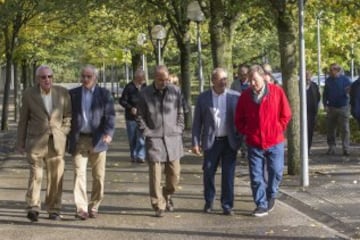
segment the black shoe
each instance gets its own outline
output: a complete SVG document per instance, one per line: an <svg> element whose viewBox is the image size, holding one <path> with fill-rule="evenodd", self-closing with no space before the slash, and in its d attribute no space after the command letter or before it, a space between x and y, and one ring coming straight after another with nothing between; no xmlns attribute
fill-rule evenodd
<svg viewBox="0 0 360 240"><path fill-rule="evenodd" d="M343 153L344 156L349 156L350 155L348 151L346 150L344 150Z"/></svg>
<svg viewBox="0 0 360 240"><path fill-rule="evenodd" d="M326 154L329 155L334 155L336 152L335 148L336 147L333 146L329 147L329 148Z"/></svg>
<svg viewBox="0 0 360 240"><path fill-rule="evenodd" d="M57 213L50 213L49 215L49 219L52 220L57 221L61 220L61 218L59 214Z"/></svg>
<svg viewBox="0 0 360 240"><path fill-rule="evenodd" d="M164 210L160 209L157 209L155 212L155 217L163 217L164 215Z"/></svg>
<svg viewBox="0 0 360 240"><path fill-rule="evenodd" d="M274 209L275 205L275 198L271 198L268 202L268 212L270 212Z"/></svg>
<svg viewBox="0 0 360 240"><path fill-rule="evenodd" d="M170 212L173 212L174 210L174 204L171 198L169 198L166 203L166 210Z"/></svg>
<svg viewBox="0 0 360 240"><path fill-rule="evenodd" d="M234 211L231 209L224 209L223 212L223 214L227 216L231 216L235 215Z"/></svg>
<svg viewBox="0 0 360 240"><path fill-rule="evenodd" d="M258 217L262 217L268 215L268 209L262 207L258 207L253 211L252 215Z"/></svg>
<svg viewBox="0 0 360 240"><path fill-rule="evenodd" d="M204 213L211 213L213 210L212 204L206 203L204 207L204 211L203 209Z"/></svg>
<svg viewBox="0 0 360 240"><path fill-rule="evenodd" d="M28 210L27 217L28 219L33 222L37 222L38 220L39 212L31 210L29 212Z"/></svg>

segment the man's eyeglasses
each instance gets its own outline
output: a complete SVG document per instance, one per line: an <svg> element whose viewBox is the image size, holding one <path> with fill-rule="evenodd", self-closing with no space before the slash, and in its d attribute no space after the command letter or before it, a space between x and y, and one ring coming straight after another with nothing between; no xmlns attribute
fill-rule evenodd
<svg viewBox="0 0 360 240"><path fill-rule="evenodd" d="M53 75L44 75L40 76L40 79L44 80L48 78L51 79L53 78Z"/></svg>

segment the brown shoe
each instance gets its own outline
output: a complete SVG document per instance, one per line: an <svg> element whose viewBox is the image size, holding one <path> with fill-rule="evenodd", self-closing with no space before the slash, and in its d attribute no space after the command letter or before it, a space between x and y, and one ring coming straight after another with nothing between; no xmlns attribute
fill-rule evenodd
<svg viewBox="0 0 360 240"><path fill-rule="evenodd" d="M94 210L91 210L89 213L89 218L97 218L98 214L98 212Z"/></svg>
<svg viewBox="0 0 360 240"><path fill-rule="evenodd" d="M84 220L88 219L89 215L87 212L81 210L81 211L78 212L75 216L75 218L82 220Z"/></svg>

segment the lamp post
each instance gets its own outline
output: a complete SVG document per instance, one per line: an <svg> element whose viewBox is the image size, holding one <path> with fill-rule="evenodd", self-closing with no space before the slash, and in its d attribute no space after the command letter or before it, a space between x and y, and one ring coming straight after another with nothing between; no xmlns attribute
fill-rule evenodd
<svg viewBox="0 0 360 240"><path fill-rule="evenodd" d="M351 81L354 81L354 43L352 43L351 46Z"/></svg>
<svg viewBox="0 0 360 240"><path fill-rule="evenodd" d="M320 22L321 16L323 12L322 10L317 14L316 19L317 17L317 51L318 49L317 54L318 70L318 86L320 86L320 82L321 68L321 49L320 42L321 44L320 37Z"/></svg>
<svg viewBox="0 0 360 240"><path fill-rule="evenodd" d="M307 128L308 130L307 121L307 115L306 88L306 84L305 73L306 69L305 64L305 51L304 28L304 0L298 0L299 16L299 58L300 66L299 70L300 80L300 88L301 106L300 110L301 114L301 153L300 153L302 161L301 168L302 168L301 175L301 183L303 187L309 186L308 153L308 149Z"/></svg>
<svg viewBox="0 0 360 240"><path fill-rule="evenodd" d="M196 22L197 28L197 39L198 59L198 75L200 83L200 92L202 92L204 88L204 82L202 66L201 51L201 45L200 28L200 24L205 18L198 1L192 1L187 7L187 18L192 21Z"/></svg>
<svg viewBox="0 0 360 240"><path fill-rule="evenodd" d="M156 25L152 28L151 33L152 38L156 40L156 43L158 51L157 64L160 65L162 63L161 58L161 40L165 38L166 36L166 32L165 28L161 25Z"/></svg>
<svg viewBox="0 0 360 240"><path fill-rule="evenodd" d="M143 33L139 33L137 38L137 42L139 46L143 47L143 46L145 43L146 39L146 35ZM142 70L145 71L145 56L142 50Z"/></svg>

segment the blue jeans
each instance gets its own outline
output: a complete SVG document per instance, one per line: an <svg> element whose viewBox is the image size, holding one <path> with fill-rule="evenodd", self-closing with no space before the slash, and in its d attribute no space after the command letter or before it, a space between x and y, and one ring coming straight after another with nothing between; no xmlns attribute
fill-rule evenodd
<svg viewBox="0 0 360 240"><path fill-rule="evenodd" d="M138 128L136 121L128 120L126 120L126 127L127 133L130 149L130 155L132 160L142 159L143 161L145 158L145 145L144 138Z"/></svg>
<svg viewBox="0 0 360 240"><path fill-rule="evenodd" d="M221 181L221 205L224 210L228 210L233 208L234 192L234 181L235 173L236 157L237 151L233 150L228 141L226 137L225 139L221 140L216 140L211 148L205 151L204 152L203 174L204 194L205 201L207 206L212 206L215 196L216 191L215 188L215 176L220 159L221 161L222 170Z"/></svg>
<svg viewBox="0 0 360 240"><path fill-rule="evenodd" d="M249 167L251 186L253 198L257 207L268 208L268 202L271 198L275 198L280 184L282 179L284 166L284 143L280 143L267 149L262 149L250 146L248 146L248 155Z"/></svg>

